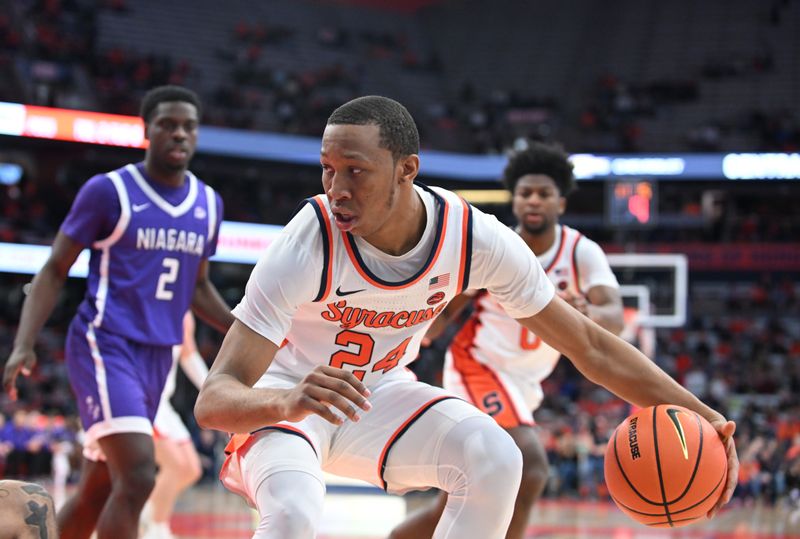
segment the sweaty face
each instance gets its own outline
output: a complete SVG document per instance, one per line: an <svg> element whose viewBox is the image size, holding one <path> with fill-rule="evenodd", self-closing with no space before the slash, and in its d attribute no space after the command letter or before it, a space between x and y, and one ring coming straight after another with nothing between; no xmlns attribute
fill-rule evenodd
<svg viewBox="0 0 800 539"><path fill-rule="evenodd" d="M389 226L396 201L397 178L397 168L390 151L379 146L380 137L378 125L328 125L323 133L320 160L322 171L322 184L331 205L336 224L339 229L363 237L368 240L370 236Z"/></svg>
<svg viewBox="0 0 800 539"><path fill-rule="evenodd" d="M533 234L541 234L557 223L559 217L565 209L566 201L561 195L553 179L548 176L540 174L529 174L520 178L515 187L512 200L512 210L520 226L527 232Z"/></svg>
<svg viewBox="0 0 800 539"><path fill-rule="evenodd" d="M163 102L158 104L153 112L147 125L147 134L150 144L148 152L154 164L166 170L179 170L187 168L196 148L199 122L198 111L194 105L183 102Z"/></svg>

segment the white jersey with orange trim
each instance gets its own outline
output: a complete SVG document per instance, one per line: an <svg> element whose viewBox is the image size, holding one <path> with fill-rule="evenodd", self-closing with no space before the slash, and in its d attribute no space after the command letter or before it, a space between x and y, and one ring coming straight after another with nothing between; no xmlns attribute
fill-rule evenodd
<svg viewBox="0 0 800 539"><path fill-rule="evenodd" d="M525 403L522 408L534 409L538 407L543 395L539 384L552 372L560 356L560 352L544 342L506 313L502 306L488 294L479 292L475 298L475 312L454 339L446 359L446 369L450 374L445 376L445 387L449 389L451 384L461 386L454 375L467 370L465 362L476 362L509 374L512 380L525 381ZM568 291L576 295L584 295L593 287L603 285L618 289L618 283L601 248L597 244L574 229L564 225L558 225L553 246L537 258L558 291Z"/></svg>
<svg viewBox="0 0 800 539"><path fill-rule="evenodd" d="M453 297L468 287L488 289L508 311L519 317L532 316L549 303L555 291L538 262L518 235L490 216L476 210L451 191L414 184L426 207L427 223L419 244L401 256L389 256L360 238L337 229L326 196L310 198L258 262L247 285L245 297L232 313L243 323L275 344L284 343L257 387L269 386L269 377L298 380L318 365L325 364L349 370L369 385L388 372L403 367L417 357L421 339L431 322Z"/></svg>
<svg viewBox="0 0 800 539"><path fill-rule="evenodd" d="M357 421L346 420L338 426L313 413L298 422L282 421L232 439L220 475L224 485L253 504L259 484L274 472L301 470L321 480L321 470L365 481L396 493L439 485L436 462L410 473L404 463L414 461L419 447L439 443L455 424L484 414L443 389L417 381L404 366L417 357L421 340L432 320L456 294L468 287L486 288L495 295L506 311L520 317L533 316L550 302L555 292L543 269L521 238L494 218L473 208L452 192L416 184L415 189L425 206L426 224L421 239L410 251L397 257L383 253L362 239L337 230L327 199L321 195L308 200L258 262L247 285L245 297L232 313L243 323L275 344L285 342L255 387L292 388L315 366L327 364L350 370L370 387L372 409ZM316 462L283 452L275 441L298 435L310 444ZM403 452L394 445L401 436L413 436L414 456ZM427 430L406 430L424 415L435 425Z"/></svg>

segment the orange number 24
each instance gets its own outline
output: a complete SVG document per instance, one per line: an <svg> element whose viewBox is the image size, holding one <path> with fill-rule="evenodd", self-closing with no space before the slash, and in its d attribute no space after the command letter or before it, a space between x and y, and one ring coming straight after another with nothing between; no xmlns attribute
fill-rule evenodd
<svg viewBox="0 0 800 539"><path fill-rule="evenodd" d="M338 351L332 354L330 360L330 365L337 368L342 368L346 365L361 367L368 365L371 361L375 342L369 334L345 330L336 335L335 341L337 345L348 347L356 344L358 349L354 352L343 350ZM408 337L397 346L391 350L380 360L373 365L372 372L381 371L385 373L397 366L404 355L412 337ZM353 373L359 380L363 380L366 370L354 368Z"/></svg>

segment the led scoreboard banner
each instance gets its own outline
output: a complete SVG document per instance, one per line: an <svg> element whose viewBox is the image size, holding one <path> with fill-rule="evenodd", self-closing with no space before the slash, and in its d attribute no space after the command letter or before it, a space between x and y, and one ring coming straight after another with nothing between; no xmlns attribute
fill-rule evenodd
<svg viewBox="0 0 800 539"><path fill-rule="evenodd" d="M576 178L582 181L624 178L649 178L653 180L696 180L700 179L755 180L800 180L800 153L739 153L661 154L574 154L570 157ZM137 117L0 102L0 135L37 138L131 148L147 148L142 120ZM203 125L197 149L198 154L217 155L318 166L319 160L319 137L257 132ZM508 158L503 155L478 155L429 150L422 150L421 155L421 176L457 179L461 181L498 181Z"/></svg>
<svg viewBox="0 0 800 539"><path fill-rule="evenodd" d="M607 221L611 226L622 227L642 227L657 224L657 195L656 182L649 180L639 179L641 180L608 180L606 186L607 193L606 214Z"/></svg>
<svg viewBox="0 0 800 539"><path fill-rule="evenodd" d="M138 117L36 106L0 102L0 134L4 135L28 137L135 148L147 148L147 143L144 134L143 121Z"/></svg>

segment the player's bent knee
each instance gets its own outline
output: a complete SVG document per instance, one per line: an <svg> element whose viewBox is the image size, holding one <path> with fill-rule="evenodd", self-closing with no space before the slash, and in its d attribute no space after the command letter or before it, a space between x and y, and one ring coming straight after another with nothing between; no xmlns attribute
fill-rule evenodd
<svg viewBox="0 0 800 539"><path fill-rule="evenodd" d="M179 461L179 463L175 470L181 483L189 484L193 484L199 480L202 475L202 468L198 459L185 458Z"/></svg>
<svg viewBox="0 0 800 539"><path fill-rule="evenodd" d="M114 487L124 491L129 497L138 499L142 497L146 500L155 485L156 469L152 463L143 463L126 468L113 482Z"/></svg>
<svg viewBox="0 0 800 539"><path fill-rule="evenodd" d="M539 496L543 491L549 478L549 465L545 454L541 450L527 453L523 452L523 466L520 490L520 496L533 499Z"/></svg>
<svg viewBox="0 0 800 539"><path fill-rule="evenodd" d="M280 537L288 537L300 539L314 539L316 532L316 521L318 517L317 513L311 510L299 500L284 499L272 506L268 512L261 517L260 523L254 538Z"/></svg>
<svg viewBox="0 0 800 539"><path fill-rule="evenodd" d="M522 474L521 483L519 493L519 497L532 504L541 494L545 489L549 476L547 467L535 466L534 467L524 468Z"/></svg>
<svg viewBox="0 0 800 539"><path fill-rule="evenodd" d="M448 448L443 450L456 458L451 458L455 474L449 480L448 491L476 496L494 497L497 488L510 489L515 495L522 475L522 454L511 436L488 417L484 420L477 418L463 422L453 430L446 441Z"/></svg>
<svg viewBox="0 0 800 539"><path fill-rule="evenodd" d="M522 476L523 460L521 452L512 438L503 429L499 428L485 434L485 443L481 446L483 450L480 455L475 457L488 460L490 469L486 470L487 479L494 484L499 480L505 482L506 485L519 484Z"/></svg>
<svg viewBox="0 0 800 539"><path fill-rule="evenodd" d="M186 477L190 484L194 484L200 480L202 476L202 468L198 461L191 466Z"/></svg>
<svg viewBox="0 0 800 539"><path fill-rule="evenodd" d="M317 524L321 518L325 493L324 481L312 473L295 470L287 470L270 474L255 488L254 501L260 515L260 522L254 537L260 539L289 537L302 539L315 537Z"/></svg>

